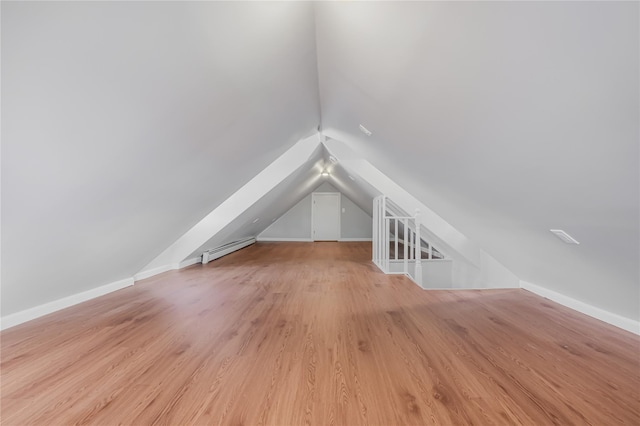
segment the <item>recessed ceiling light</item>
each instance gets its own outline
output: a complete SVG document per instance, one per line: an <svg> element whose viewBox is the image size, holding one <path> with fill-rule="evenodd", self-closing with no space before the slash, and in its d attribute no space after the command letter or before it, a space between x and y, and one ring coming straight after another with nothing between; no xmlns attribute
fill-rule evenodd
<svg viewBox="0 0 640 426"><path fill-rule="evenodd" d="M550 231L563 241L566 243L571 244L580 244L579 242L564 231L559 229L551 229Z"/></svg>
<svg viewBox="0 0 640 426"><path fill-rule="evenodd" d="M330 155L329 158L331 162L335 164L336 163L338 162L337 158L332 155Z"/></svg>
<svg viewBox="0 0 640 426"><path fill-rule="evenodd" d="M326 177L328 177L330 175L328 171L327 170L323 170L323 173L322 171L321 176Z"/></svg>
<svg viewBox="0 0 640 426"><path fill-rule="evenodd" d="M359 128L362 132L368 136L371 136L372 134L372 132L365 127L361 124L360 123Z"/></svg>

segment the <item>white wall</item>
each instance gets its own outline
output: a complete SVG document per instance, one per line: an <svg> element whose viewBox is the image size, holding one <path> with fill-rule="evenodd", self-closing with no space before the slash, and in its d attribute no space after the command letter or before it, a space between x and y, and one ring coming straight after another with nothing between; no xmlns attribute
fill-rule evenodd
<svg viewBox="0 0 640 426"><path fill-rule="evenodd" d="M259 239L264 240L292 240L311 241L311 194L308 194L289 210L276 220L259 235Z"/></svg>
<svg viewBox="0 0 640 426"><path fill-rule="evenodd" d="M200 220L305 135L313 133L319 121L313 6L309 3L179 2L1 2L2 62L2 273L2 316L131 277Z"/></svg>
<svg viewBox="0 0 640 426"><path fill-rule="evenodd" d="M637 321L640 317L640 196L640 77L639 2L322 2L316 6L318 59L324 135L349 143L351 148L521 279ZM549 232L551 228L564 229L581 241L579 246L567 246ZM361 123L374 133L368 138L357 129Z"/></svg>
<svg viewBox="0 0 640 426"><path fill-rule="evenodd" d="M372 237L372 217L369 215L343 194L341 194L341 239L367 239Z"/></svg>
<svg viewBox="0 0 640 426"><path fill-rule="evenodd" d="M231 242L226 238L254 236L266 226L264 219L280 209L285 210L287 205L297 198L298 193L312 187L321 177L316 165L323 150L315 134L300 141L258 174L185 233L142 269L136 276L146 276L175 268L179 263L193 255L194 251L214 241L223 242ZM218 246L213 245L205 248L213 248Z"/></svg>
<svg viewBox="0 0 640 426"><path fill-rule="evenodd" d="M311 241L311 208L311 194L309 194L266 229L258 236L258 240L290 240ZM343 194L341 194L341 208L345 208L341 215L341 240L366 240L371 238L372 226L372 218L359 207ZM311 192L341 192L328 182L324 182Z"/></svg>
<svg viewBox="0 0 640 426"><path fill-rule="evenodd" d="M344 143L329 137L324 143L328 151L339 159L340 167L348 174L357 178L351 182L363 192L373 192L365 189L360 185L365 182L379 193L386 195L399 207L406 212L415 212L419 210L423 231L422 237L434 245L448 258L454 260L452 276L452 286L458 288L510 288L519 287L519 278L483 250L481 246L471 240L410 193L379 170Z"/></svg>
<svg viewBox="0 0 640 426"><path fill-rule="evenodd" d="M318 125L321 107L323 132L344 142L447 223L526 282L637 321L640 316L640 144L640 78L639 3L631 2L328 2L315 5L309 3L175 2L2 2L2 213L2 311L4 315L129 278ZM567 247L548 232L548 228L565 228L582 243ZM370 138L359 133L358 123L374 131ZM350 198L362 207L367 197ZM34 252L45 252L34 266Z"/></svg>

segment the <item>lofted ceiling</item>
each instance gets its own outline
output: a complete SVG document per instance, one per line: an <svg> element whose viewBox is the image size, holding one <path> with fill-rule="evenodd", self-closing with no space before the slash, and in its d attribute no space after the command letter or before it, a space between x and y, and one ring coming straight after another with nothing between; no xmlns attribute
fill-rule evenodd
<svg viewBox="0 0 640 426"><path fill-rule="evenodd" d="M131 276L301 138L317 131L319 112L313 5L308 3L54 2L2 2L2 312L7 314Z"/></svg>
<svg viewBox="0 0 640 426"><path fill-rule="evenodd" d="M326 2L316 7L319 75L323 134L349 143L360 154L496 258L521 279L630 318L640 318L639 239L639 48L638 3L580 2L482 2L340 3ZM579 247L563 244L548 230L561 227L580 241ZM364 125L374 133L369 138L359 131L358 124Z"/></svg>
<svg viewBox="0 0 640 426"><path fill-rule="evenodd" d="M221 2L46 3L2 2L2 311L5 315L134 275L299 141L321 129L324 135L343 142L485 250L519 278L636 321L640 315L639 258L639 3L591 2ZM322 149L300 163L299 169L196 250L234 237L257 233L306 194L317 178L315 168L328 162ZM375 189L337 164L333 173L333 184L368 212ZM566 246L549 233L550 228L563 228L582 243L578 246ZM368 137L357 129L361 123L374 133Z"/></svg>

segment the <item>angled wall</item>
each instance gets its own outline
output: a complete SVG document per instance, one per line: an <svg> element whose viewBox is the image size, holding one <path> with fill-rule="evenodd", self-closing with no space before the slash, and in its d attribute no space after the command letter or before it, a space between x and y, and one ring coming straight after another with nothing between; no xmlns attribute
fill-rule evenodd
<svg viewBox="0 0 640 426"><path fill-rule="evenodd" d="M347 143L356 152L519 277L525 287L529 283L636 322L640 317L639 143L640 137L639 3L635 2L386 2L326 2L316 6L318 56L323 134ZM566 230L580 241L580 246L567 246L549 232L552 227ZM368 137L358 130L360 123L374 133Z"/></svg>
<svg viewBox="0 0 640 426"><path fill-rule="evenodd" d="M291 190L304 191L319 179L321 169L315 166L320 159L323 149L316 134L300 141L254 177L250 181L224 201L163 251L140 271L135 275L138 280L171 269L177 269L180 263L190 255L195 255L199 249L209 248L208 244L220 244L236 232L240 232L247 236L250 231L257 233L268 226L264 223L253 222L255 214L265 216L264 209L279 205L284 212L287 204L279 204L279 197L293 205L296 196L291 197Z"/></svg>
<svg viewBox="0 0 640 426"><path fill-rule="evenodd" d="M165 2L2 2L2 212L2 316L38 306L62 306L77 294L87 297L132 283L132 275L144 269L209 215L231 199L258 174L318 128L358 155L340 157L335 165L322 151L321 167L333 168L331 183L366 213L371 213L371 197L396 194L406 209L419 208L430 215L432 235L478 271L458 271L459 280L518 280L523 287L610 313L636 325L640 316L640 144L640 5L636 2L327 2L323 3ZM304 160L211 228L170 259L190 257L203 248L263 230L271 220L297 203L319 178ZM582 243L567 247L547 231L551 228L563 228ZM374 133L367 137L357 129L361 123ZM272 200L287 197L280 206Z"/></svg>
<svg viewBox="0 0 640 426"><path fill-rule="evenodd" d="M313 5L306 3L180 2L1 2L2 14L2 316L129 278L296 142L316 130L319 120Z"/></svg>
<svg viewBox="0 0 640 426"><path fill-rule="evenodd" d="M339 165L347 176L358 177L342 183L351 186L360 187L362 191L371 192L371 187L377 192L388 197L398 206L410 215L419 212L424 231L423 235L424 239L435 245L448 258L454 260L452 270L452 281L451 286L455 288L510 288L519 287L519 278L484 250L480 245L470 239L409 192L395 182L350 148L348 144L328 137L324 143L329 153L340 160Z"/></svg>
<svg viewBox="0 0 640 426"><path fill-rule="evenodd" d="M192 258L200 256L204 250L221 246L225 243L238 240L244 237L255 237L263 231L294 206L298 205L300 200L321 181L321 173L323 160L322 155L324 151L322 146L317 141L317 137L313 136L310 141L316 148L308 160L302 162L296 170L275 186L243 212L232 219L230 223L214 235L192 253L188 258ZM269 187L267 181L259 175L256 178L261 186ZM268 167L282 168L281 163L275 162Z"/></svg>

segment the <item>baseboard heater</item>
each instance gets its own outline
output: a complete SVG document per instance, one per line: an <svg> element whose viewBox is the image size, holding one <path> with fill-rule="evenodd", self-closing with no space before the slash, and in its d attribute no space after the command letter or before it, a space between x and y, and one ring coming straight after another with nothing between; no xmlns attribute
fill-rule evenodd
<svg viewBox="0 0 640 426"><path fill-rule="evenodd" d="M215 248L204 251L202 255L202 264L206 264L211 261L248 246L254 244L257 240L253 237L247 238L231 242Z"/></svg>

